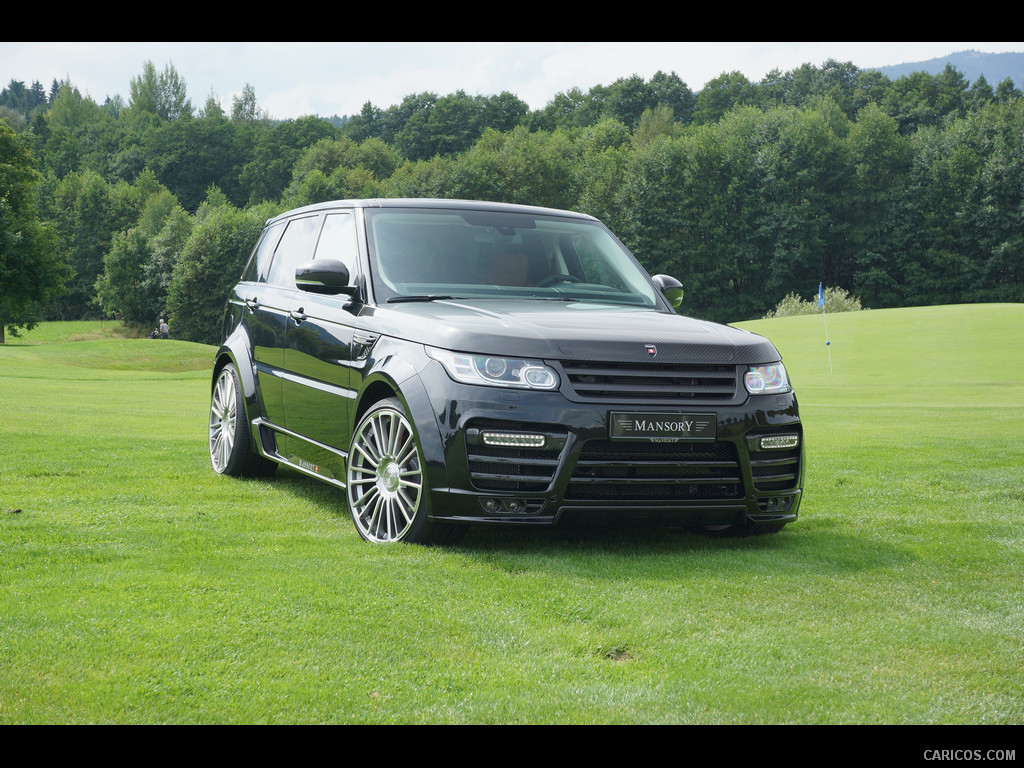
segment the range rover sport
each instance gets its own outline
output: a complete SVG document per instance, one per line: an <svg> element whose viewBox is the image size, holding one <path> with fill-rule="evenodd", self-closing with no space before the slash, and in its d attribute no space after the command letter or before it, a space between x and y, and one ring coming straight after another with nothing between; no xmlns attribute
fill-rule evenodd
<svg viewBox="0 0 1024 768"><path fill-rule="evenodd" d="M290 211L269 221L228 301L213 372L208 444L215 471L236 476L268 474L281 464L343 489L357 531L368 542L451 542L470 524L547 525L571 521L684 526L710 535L772 534L797 517L802 492L803 441L797 403L778 351L761 336L676 314L683 293L679 282L665 275L650 276L600 221L579 213L494 203L438 200L335 201Z"/></svg>

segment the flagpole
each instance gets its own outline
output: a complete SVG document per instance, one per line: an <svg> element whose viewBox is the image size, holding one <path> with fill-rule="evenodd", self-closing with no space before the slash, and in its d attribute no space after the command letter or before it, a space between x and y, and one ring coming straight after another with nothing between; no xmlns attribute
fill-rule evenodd
<svg viewBox="0 0 1024 768"><path fill-rule="evenodd" d="M825 329L826 343L828 354L830 370L830 375L832 372L832 366L829 336L827 326L827 322L824 297L822 283L819 283L818 304L822 309L823 320Z"/></svg>

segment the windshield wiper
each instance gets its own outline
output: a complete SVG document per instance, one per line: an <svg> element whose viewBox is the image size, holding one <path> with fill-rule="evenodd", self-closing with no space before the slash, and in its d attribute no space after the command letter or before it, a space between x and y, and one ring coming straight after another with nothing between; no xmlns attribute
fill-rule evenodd
<svg viewBox="0 0 1024 768"><path fill-rule="evenodd" d="M423 295L413 295L395 296L388 299L387 303L418 302L426 302L438 300L450 300L458 298L454 296L441 294L427 294Z"/></svg>

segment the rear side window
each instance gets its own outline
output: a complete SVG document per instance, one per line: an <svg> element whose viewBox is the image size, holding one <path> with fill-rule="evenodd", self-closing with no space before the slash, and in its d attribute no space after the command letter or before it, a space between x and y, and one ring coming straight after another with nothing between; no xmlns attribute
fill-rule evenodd
<svg viewBox="0 0 1024 768"><path fill-rule="evenodd" d="M297 266L312 259L314 239L319 222L318 215L290 220L274 255L268 279L269 283L295 288L294 274Z"/></svg>

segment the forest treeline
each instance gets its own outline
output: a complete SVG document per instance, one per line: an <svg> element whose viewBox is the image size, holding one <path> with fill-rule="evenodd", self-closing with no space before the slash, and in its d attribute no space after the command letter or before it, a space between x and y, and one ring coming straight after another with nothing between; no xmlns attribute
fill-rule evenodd
<svg viewBox="0 0 1024 768"><path fill-rule="evenodd" d="M811 296L820 282L858 296L865 307L1024 300L1024 100L1013 81L968 83L951 65L936 76L921 72L895 79L830 60L752 81L728 72L694 93L675 73L626 78L587 90L569 89L534 111L513 94L419 93L385 109L367 102L359 114L333 121L310 116L276 122L261 109L249 85L225 110L213 96L199 109L190 102L184 82L170 64L160 71L150 62L130 83L129 97L92 101L69 82L27 86L13 80L0 94L0 147L5 165L31 164L22 174L0 173L0 196L6 201L12 184L32 188L38 252L47 250L46 270L14 269L15 259L31 259L28 239L9 236L17 218L5 201L0 207L6 233L0 248L0 324L13 329L34 320L114 316L146 329L168 315L176 338L216 342L223 302L266 219L286 209L324 200L359 197L430 197L484 199L579 210L602 218L651 272L672 274L686 286L684 313L725 322L764 316L790 292ZM26 299L30 274L56 285Z"/></svg>

